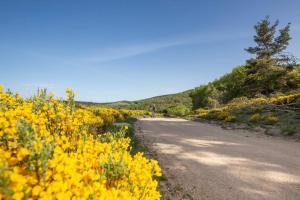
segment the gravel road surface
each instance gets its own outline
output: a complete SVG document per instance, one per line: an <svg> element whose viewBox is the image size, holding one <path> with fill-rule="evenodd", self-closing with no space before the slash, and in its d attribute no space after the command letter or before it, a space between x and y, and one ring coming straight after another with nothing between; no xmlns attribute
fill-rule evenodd
<svg viewBox="0 0 300 200"><path fill-rule="evenodd" d="M138 134L156 155L168 180L166 184L162 186L165 199L233 200L300 200L300 143L298 142L276 138L244 130L225 130L218 126L208 124L177 119L152 118L150 119L146 118L138 121L136 125Z"/></svg>

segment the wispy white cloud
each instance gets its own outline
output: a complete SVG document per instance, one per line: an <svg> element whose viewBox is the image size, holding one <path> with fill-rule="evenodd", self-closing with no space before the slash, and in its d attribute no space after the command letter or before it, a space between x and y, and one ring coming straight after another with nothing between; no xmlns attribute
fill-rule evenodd
<svg viewBox="0 0 300 200"><path fill-rule="evenodd" d="M84 57L80 59L81 61L86 62L105 62L135 56L152 52L162 49L166 48L183 44L181 41L171 41L169 42L153 43L135 44L124 46L113 47L105 48L97 50L97 53L94 53L94 55Z"/></svg>
<svg viewBox="0 0 300 200"><path fill-rule="evenodd" d="M127 45L104 48L101 48L95 51L92 55L88 55L78 58L76 62L85 63L98 63L107 62L120 59L127 58L144 54L150 53L164 49L170 48L183 45L190 45L194 44L197 45L209 43L213 43L222 41L239 39L246 38L250 36L249 34L226 34L199 34L189 35L181 37L175 38L171 38L157 41L137 43Z"/></svg>

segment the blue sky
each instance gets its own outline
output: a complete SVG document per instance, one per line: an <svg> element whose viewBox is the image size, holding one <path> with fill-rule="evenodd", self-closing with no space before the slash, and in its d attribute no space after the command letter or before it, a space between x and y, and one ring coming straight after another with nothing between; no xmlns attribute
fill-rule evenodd
<svg viewBox="0 0 300 200"><path fill-rule="evenodd" d="M32 95L38 87L46 87L60 97L64 95L65 88L71 87L78 93L77 100L103 102L121 100L134 100L159 95L183 91L211 81L229 71L234 67L243 64L250 56L242 49L254 45L252 39L254 33L253 24L270 14L272 20L279 19L281 27L291 21L292 27L291 35L293 39L288 50L300 58L300 0L253 0L249 1L235 0L194 1L188 0L145 0L93 1L89 0L51 1L9 0L11 1L0 1L0 83L14 91L19 91L25 97Z"/></svg>

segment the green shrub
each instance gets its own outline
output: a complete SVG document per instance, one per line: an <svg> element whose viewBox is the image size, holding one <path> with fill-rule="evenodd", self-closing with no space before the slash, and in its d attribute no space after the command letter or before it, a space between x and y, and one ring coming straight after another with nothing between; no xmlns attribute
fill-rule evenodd
<svg viewBox="0 0 300 200"><path fill-rule="evenodd" d="M222 110L218 112L216 117L217 117L218 120L223 120L229 116L230 116L230 113L226 111L222 111Z"/></svg>
<svg viewBox="0 0 300 200"><path fill-rule="evenodd" d="M224 120L224 122L232 122L236 121L236 117L232 115L227 116Z"/></svg>
<svg viewBox="0 0 300 200"><path fill-rule="evenodd" d="M250 106L250 112L253 113L261 113L263 111L263 107L261 106Z"/></svg>
<svg viewBox="0 0 300 200"><path fill-rule="evenodd" d="M204 118L214 120L223 120L226 116L224 117L223 111L218 109L213 109L215 110L210 110L206 113L201 116Z"/></svg>
<svg viewBox="0 0 300 200"><path fill-rule="evenodd" d="M282 133L288 136L291 136L295 134L296 132L296 126L294 125L283 125L285 126L281 126L281 129Z"/></svg>
<svg viewBox="0 0 300 200"><path fill-rule="evenodd" d="M216 108L220 106L220 102L219 100L221 96L221 92L211 83L210 83L206 85L202 85L196 88L192 91L190 95L192 98L193 103L193 107L194 109L206 107L211 108Z"/></svg>
<svg viewBox="0 0 300 200"><path fill-rule="evenodd" d="M190 109L186 106L182 104L177 104L179 105L170 106L170 107L166 109L166 114L169 116L177 116L181 117L187 115L190 111Z"/></svg>

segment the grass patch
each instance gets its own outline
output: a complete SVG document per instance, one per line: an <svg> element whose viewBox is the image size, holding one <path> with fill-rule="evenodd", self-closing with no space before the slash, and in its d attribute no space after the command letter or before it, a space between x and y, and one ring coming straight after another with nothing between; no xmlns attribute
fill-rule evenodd
<svg viewBox="0 0 300 200"><path fill-rule="evenodd" d="M128 124L128 130L126 134L126 136L130 138L131 140L131 154L134 155L139 152L144 152L146 151L146 147L143 146L141 141L140 138L137 137L135 128L134 127L135 122L136 124L137 118L133 117L129 117L123 121L127 124Z"/></svg>

